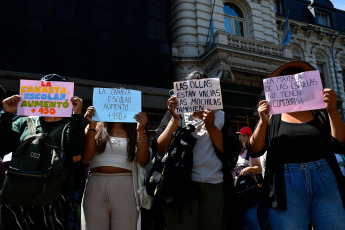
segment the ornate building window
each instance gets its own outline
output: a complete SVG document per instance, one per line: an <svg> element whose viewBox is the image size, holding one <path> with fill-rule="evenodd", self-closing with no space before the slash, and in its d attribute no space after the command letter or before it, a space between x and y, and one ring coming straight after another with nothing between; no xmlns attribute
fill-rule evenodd
<svg viewBox="0 0 345 230"><path fill-rule="evenodd" d="M327 84L325 80L325 78L326 72L325 74L326 64L324 63L319 62L316 64L316 68L320 73L320 75L322 83L323 88L329 87L325 85L327 85Z"/></svg>
<svg viewBox="0 0 345 230"><path fill-rule="evenodd" d="M317 51L315 54L316 62L316 69L319 70L321 79L322 81L323 88L330 87L329 77L328 70L328 64L326 55L321 51Z"/></svg>
<svg viewBox="0 0 345 230"><path fill-rule="evenodd" d="M244 28L244 17L242 12L239 7L232 3L225 3L223 10L224 11L225 27L225 31L233 35L245 37Z"/></svg>
<svg viewBox="0 0 345 230"><path fill-rule="evenodd" d="M326 14L328 13L318 11L317 13L318 15L318 23L321 25L330 27L331 25L330 26L330 21L329 14Z"/></svg>
<svg viewBox="0 0 345 230"><path fill-rule="evenodd" d="M282 0L276 0L274 1L275 7L275 12L279 14L283 14L283 4Z"/></svg>

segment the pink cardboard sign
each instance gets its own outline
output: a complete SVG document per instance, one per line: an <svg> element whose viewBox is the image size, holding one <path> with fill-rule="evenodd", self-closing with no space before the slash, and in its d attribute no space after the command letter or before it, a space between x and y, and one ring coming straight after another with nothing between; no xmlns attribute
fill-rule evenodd
<svg viewBox="0 0 345 230"><path fill-rule="evenodd" d="M281 76L269 78L263 80L265 95L267 101L270 108L270 115L275 114L310 110L321 109L327 107L323 101L322 82L320 76L319 71L315 70L316 71L309 71L300 73L293 75Z"/></svg>
<svg viewBox="0 0 345 230"><path fill-rule="evenodd" d="M39 116L62 117L71 117L72 113L72 104L70 100L73 96L74 90L74 82L47 81L27 80L20 80L20 90L19 94L21 98L20 102L18 103L17 114L25 116Z"/></svg>
<svg viewBox="0 0 345 230"><path fill-rule="evenodd" d="M179 114L190 112L200 111L208 109L213 110L223 109L222 95L221 93L220 80L217 78L208 78L206 79L197 79L178 82L174 82L174 93L178 100L178 105L175 110L176 113Z"/></svg>

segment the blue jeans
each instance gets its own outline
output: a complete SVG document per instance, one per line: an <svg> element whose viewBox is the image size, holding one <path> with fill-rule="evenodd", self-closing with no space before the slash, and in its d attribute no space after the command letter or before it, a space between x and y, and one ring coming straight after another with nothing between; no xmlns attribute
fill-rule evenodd
<svg viewBox="0 0 345 230"><path fill-rule="evenodd" d="M345 229L345 211L335 178L328 164L327 160L323 159L318 161L301 164L288 164L284 165L285 171L284 173L287 199L287 210L282 210L270 209L269 214L271 225L273 230L307 230L311 220L316 230L332 230Z"/></svg>
<svg viewBox="0 0 345 230"><path fill-rule="evenodd" d="M258 214L257 212L259 203L258 205L258 203L249 208L241 211L242 227L242 229L247 230L259 230L261 229L260 226L258 219Z"/></svg>

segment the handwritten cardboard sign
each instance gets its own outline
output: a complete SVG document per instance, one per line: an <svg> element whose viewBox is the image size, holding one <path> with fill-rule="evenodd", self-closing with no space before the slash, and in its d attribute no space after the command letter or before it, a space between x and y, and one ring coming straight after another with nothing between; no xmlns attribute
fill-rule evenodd
<svg viewBox="0 0 345 230"><path fill-rule="evenodd" d="M179 114L190 112L200 111L208 109L213 110L219 109L223 109L222 97L221 92L220 83L219 79L215 78L210 78L206 79L200 79L190 80L178 82L174 82L174 93L178 100L179 104L176 108L176 113Z"/></svg>
<svg viewBox="0 0 345 230"><path fill-rule="evenodd" d="M267 100L270 107L270 114L275 114L309 110L319 109L327 107L323 101L323 94L322 90L323 88L319 72L318 70L312 71L304 72L293 75L281 76L269 78L263 80L266 100Z"/></svg>
<svg viewBox="0 0 345 230"><path fill-rule="evenodd" d="M72 113L72 107L71 98L73 97L74 89L74 82L49 81L27 80L20 80L20 91L21 101L18 103L17 112L18 115L29 116L39 116L62 117L71 117Z"/></svg>
<svg viewBox="0 0 345 230"><path fill-rule="evenodd" d="M94 88L93 95L93 105L96 111L95 115L92 119L95 121L114 122L120 122L137 123L133 116L141 111L141 91L119 88Z"/></svg>

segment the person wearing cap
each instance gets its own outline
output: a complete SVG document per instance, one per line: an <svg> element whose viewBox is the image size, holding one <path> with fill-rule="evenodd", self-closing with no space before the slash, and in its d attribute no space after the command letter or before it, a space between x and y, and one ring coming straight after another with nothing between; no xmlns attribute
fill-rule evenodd
<svg viewBox="0 0 345 230"><path fill-rule="evenodd" d="M193 187L191 201L186 203L181 207L174 209L163 207L163 211L169 230L207 230L212 228L214 230L223 230L226 221L228 228L235 224L234 213L234 203L232 194L233 190L233 179L231 175L231 169L228 164L223 163L226 159L235 158L233 165L237 160L237 156L242 146L231 127L230 120L222 110L215 111L209 110L180 114L175 114L175 109L178 104L178 99L174 96L168 99L168 110L161 122L152 144L153 151L163 156L173 138L173 134L184 121L186 125L192 124L196 129L192 134L197 140L193 150L193 165L191 178ZM206 74L200 71L192 71L184 80L201 79L207 78ZM179 213L178 209L182 210Z"/></svg>
<svg viewBox="0 0 345 230"><path fill-rule="evenodd" d="M345 125L337 109L337 94L331 89L323 89L323 100L326 106L326 112L309 110L296 112L269 115L270 107L265 100L259 102L258 112L260 117L249 143L249 152L252 157L259 157L267 151L266 167L264 181L264 202L269 208L269 218L273 230L279 230L296 229L301 230L308 229L311 221L316 229L345 229L345 184L333 152L344 152L345 134ZM302 61L294 61L283 65L271 73L268 77L291 75L302 72L316 70L309 63Z"/></svg>
<svg viewBox="0 0 345 230"><path fill-rule="evenodd" d="M62 195L50 205L40 206L31 206L3 204L2 209L2 229L24 229L28 230L41 229L67 229L67 220L71 210L71 206L70 202L73 191L73 155L77 155L82 152L84 145L84 134L82 110L82 99L75 96L71 100L73 113L71 118L55 117L39 117L37 125L43 126L50 132L64 124L69 123L65 130L63 139L65 155L66 178L62 185ZM2 156L10 152L14 152L19 145L29 133L26 117L20 117L12 122L12 118L14 117L17 110L17 106L21 99L20 95L14 95L2 100L3 110L0 114L0 155ZM66 81L64 78L56 74L50 74L43 77L40 81ZM60 141L62 137L61 133L56 133L55 137Z"/></svg>
<svg viewBox="0 0 345 230"><path fill-rule="evenodd" d="M238 160L236 165L232 171L232 174L235 181L238 176L247 176L251 174L255 177L256 174L260 174L262 171L259 158L255 158L249 157L248 165L246 162L246 158L248 151L246 147L250 138L252 134L252 130L248 127L242 127L239 132L236 133L239 135L239 139L243 145L243 149L239 153ZM257 217L258 203L246 209L241 208L241 204L238 202L237 207L240 213L241 221L240 225L242 230L243 229L260 230L260 226Z"/></svg>

